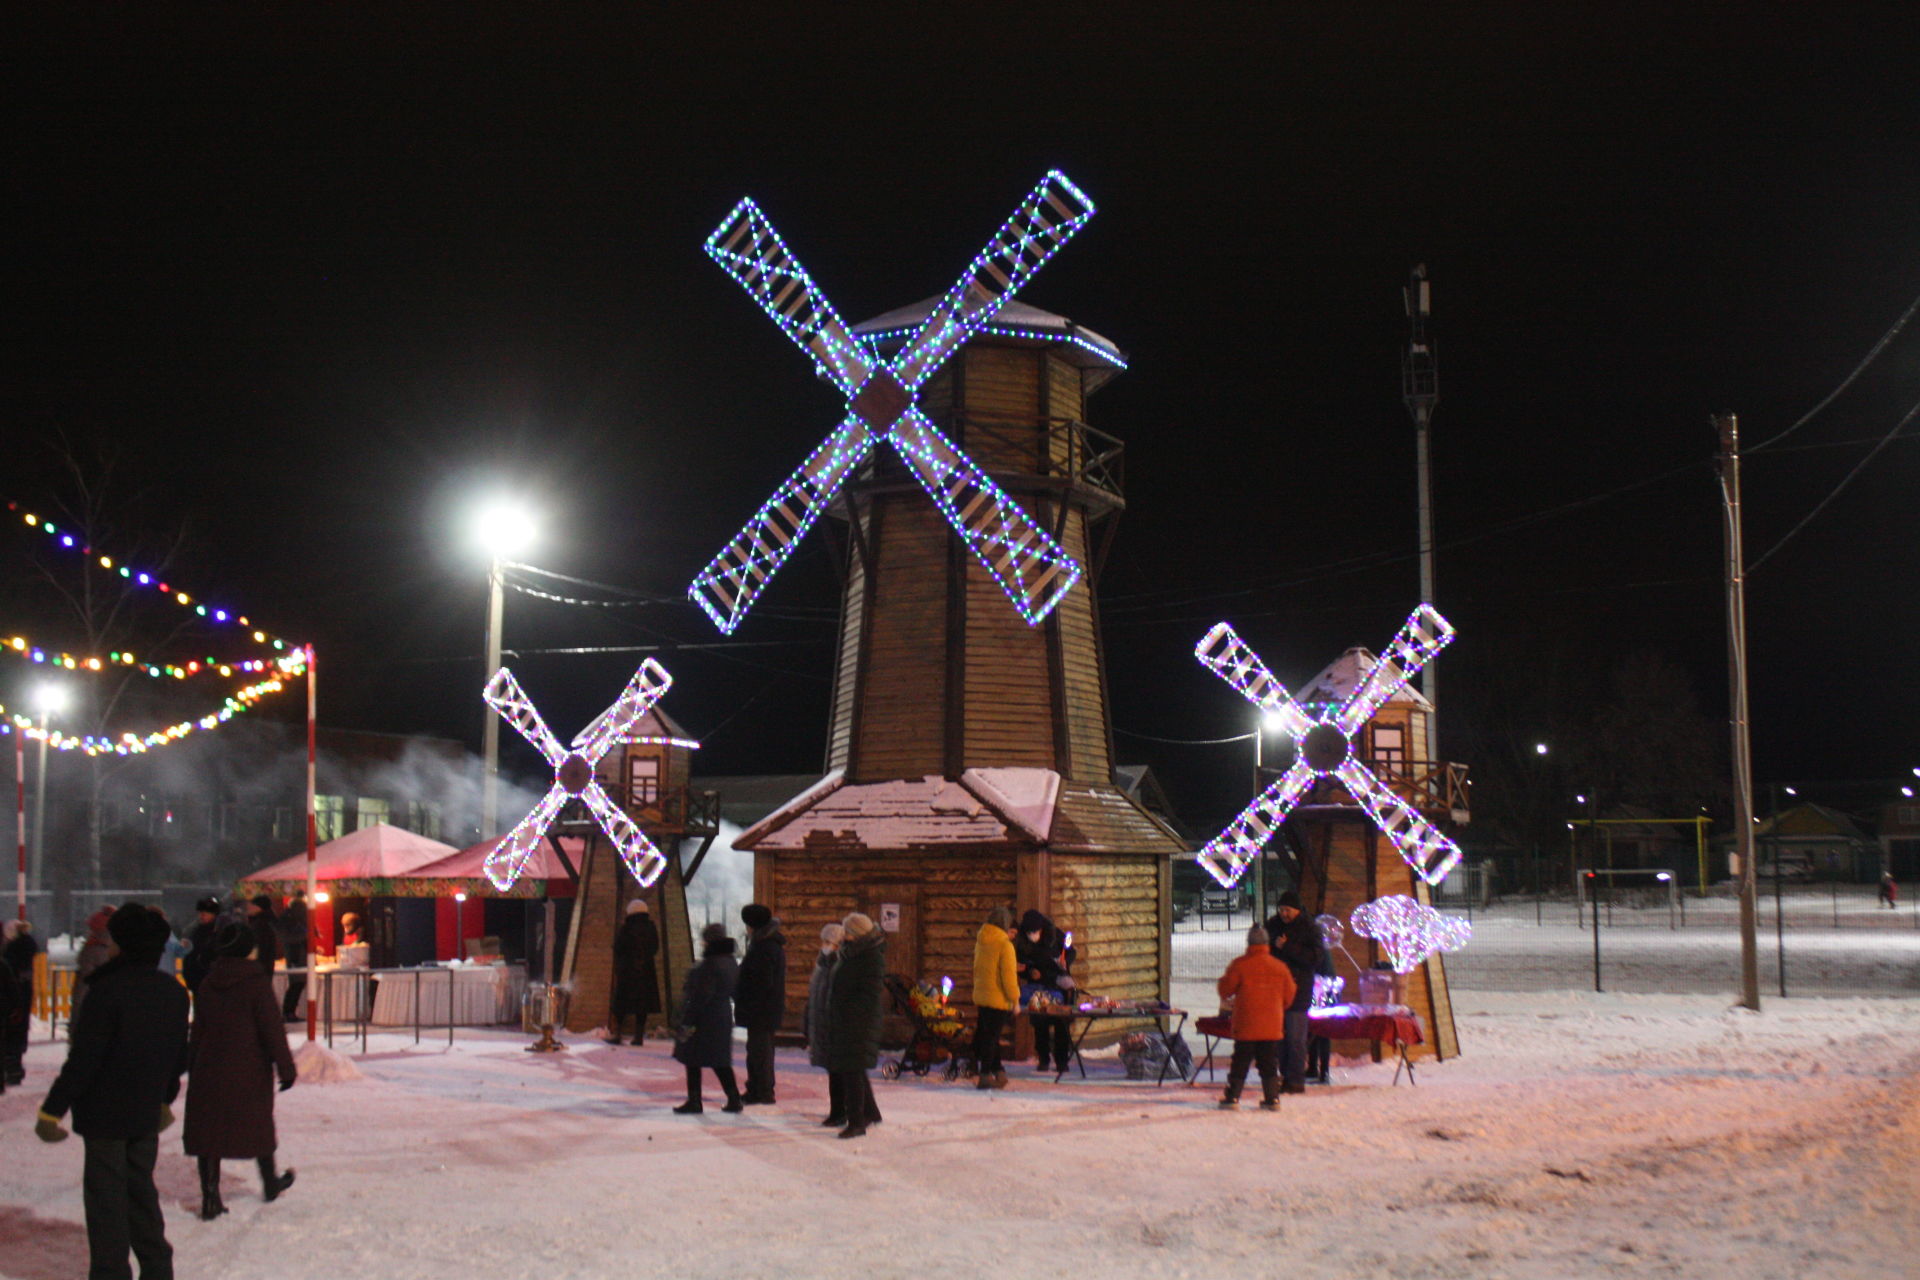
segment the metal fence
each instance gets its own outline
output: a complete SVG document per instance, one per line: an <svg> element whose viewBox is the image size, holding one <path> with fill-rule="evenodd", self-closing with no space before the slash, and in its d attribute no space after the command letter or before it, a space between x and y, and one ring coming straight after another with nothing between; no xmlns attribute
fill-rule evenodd
<svg viewBox="0 0 1920 1280"><path fill-rule="evenodd" d="M1729 894L1681 895L1671 901L1663 886L1619 886L1611 893L1601 884L1586 905L1573 895L1504 898L1472 909L1474 937L1461 951L1445 956L1450 981L1459 988L1504 991L1575 989L1647 993L1732 993L1738 991L1740 957L1738 901ZM1920 885L1901 885L1896 907L1887 907L1874 886L1763 884L1759 904L1759 955L1763 994L1830 996L1920 996Z"/></svg>

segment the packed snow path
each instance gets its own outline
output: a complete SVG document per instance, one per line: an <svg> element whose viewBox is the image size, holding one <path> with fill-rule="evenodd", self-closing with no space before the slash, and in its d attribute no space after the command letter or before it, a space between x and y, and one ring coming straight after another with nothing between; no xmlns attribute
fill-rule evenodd
<svg viewBox="0 0 1920 1280"><path fill-rule="evenodd" d="M779 1107L676 1118L683 1077L661 1043L615 1049L578 1036L566 1055L529 1056L514 1032L464 1032L453 1050L377 1034L359 1082L302 1086L278 1098L283 1158L300 1180L280 1203L263 1205L250 1165L226 1164L226 1218L197 1222L195 1175L171 1131L158 1172L180 1275L406 1278L649 1276L912 1276L1039 1268L1049 1275L1211 1277L1293 1270L1352 1277L1780 1276L1838 1280L1908 1274L1920 1247L1920 1001L1772 1000L1760 1016L1727 1010L1723 997L1460 992L1461 1059L1422 1068L1419 1087L1387 1087L1392 1067L1357 1062L1275 1114L1216 1111L1217 1086L1156 1088L1107 1078L1056 1086L1017 1066L1004 1094L928 1081L876 1082L886 1121L864 1139L843 1143L822 1127L824 1077L782 1052ZM33 1140L30 1122L62 1047L34 1044L28 1086L0 1097L0 1273L18 1280L65 1280L83 1269L78 1140L50 1148Z"/></svg>

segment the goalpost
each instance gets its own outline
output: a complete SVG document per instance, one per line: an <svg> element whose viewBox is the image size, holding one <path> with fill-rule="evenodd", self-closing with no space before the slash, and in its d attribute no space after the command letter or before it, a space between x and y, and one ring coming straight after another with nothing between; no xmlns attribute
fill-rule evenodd
<svg viewBox="0 0 1920 1280"><path fill-rule="evenodd" d="M1591 900L1588 895L1589 886L1603 876L1611 883L1621 877L1649 877L1652 887L1665 890L1670 920L1670 929L1676 928L1684 919L1684 909L1678 890L1678 876L1672 868L1635 868L1629 869L1579 868L1576 875L1576 897L1581 927L1585 927L1586 909ZM1595 922L1597 926L1599 904L1594 902ZM1609 894L1608 907L1610 916L1612 902Z"/></svg>

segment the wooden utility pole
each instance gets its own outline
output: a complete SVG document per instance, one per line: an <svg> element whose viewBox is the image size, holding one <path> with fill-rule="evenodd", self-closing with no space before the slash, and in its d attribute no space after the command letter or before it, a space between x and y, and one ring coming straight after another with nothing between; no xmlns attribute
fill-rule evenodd
<svg viewBox="0 0 1920 1280"><path fill-rule="evenodd" d="M1738 424L1736 415L1724 414L1712 418L1719 440L1718 464L1723 503L1726 560L1725 575L1727 599L1735 838L1738 864L1741 947L1741 1005L1758 1012L1760 1006L1757 954L1757 878L1754 858L1753 807L1748 688Z"/></svg>
<svg viewBox="0 0 1920 1280"><path fill-rule="evenodd" d="M1432 291L1424 264L1413 268L1403 296L1410 325L1410 339L1402 360L1403 400L1416 426L1418 537L1421 603L1433 604L1435 595L1430 462L1430 424L1438 400L1436 359L1427 331ZM1437 739L1437 686L1436 663L1431 660L1420 670L1420 691L1435 708L1429 719L1428 759L1441 760Z"/></svg>

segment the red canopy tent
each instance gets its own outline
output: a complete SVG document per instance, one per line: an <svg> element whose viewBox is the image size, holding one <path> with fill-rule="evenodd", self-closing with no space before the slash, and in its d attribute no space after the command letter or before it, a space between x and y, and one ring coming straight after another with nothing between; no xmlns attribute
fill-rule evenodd
<svg viewBox="0 0 1920 1280"><path fill-rule="evenodd" d="M460 957L468 941L486 937L485 911L469 904L488 897L535 898L573 898L577 884L553 849L551 840L541 840L513 886L502 894L485 875L485 860L505 837L498 837L472 845L408 873L407 884L425 886L437 900L437 949L442 959ZM559 842L576 871L583 863L586 841L581 837L561 836Z"/></svg>

